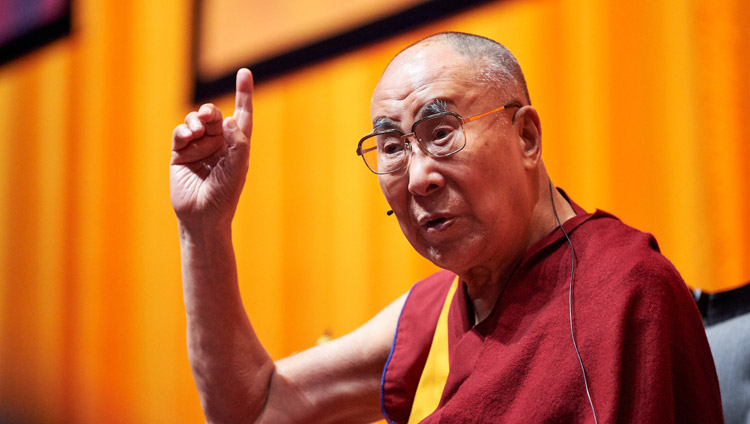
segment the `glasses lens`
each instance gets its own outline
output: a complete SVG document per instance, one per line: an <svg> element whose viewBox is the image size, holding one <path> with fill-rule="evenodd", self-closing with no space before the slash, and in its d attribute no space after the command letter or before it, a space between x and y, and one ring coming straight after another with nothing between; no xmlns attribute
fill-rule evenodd
<svg viewBox="0 0 750 424"><path fill-rule="evenodd" d="M375 173L387 173L392 172L400 168L403 164L405 156L405 144L398 130L393 130L370 135L362 141L361 148L362 155L368 167Z"/></svg>
<svg viewBox="0 0 750 424"><path fill-rule="evenodd" d="M456 116L452 114L442 114L424 120L418 123L414 129L415 134L424 148L432 154L436 156L446 156L454 153L462 149L465 144L465 139L460 119Z"/></svg>

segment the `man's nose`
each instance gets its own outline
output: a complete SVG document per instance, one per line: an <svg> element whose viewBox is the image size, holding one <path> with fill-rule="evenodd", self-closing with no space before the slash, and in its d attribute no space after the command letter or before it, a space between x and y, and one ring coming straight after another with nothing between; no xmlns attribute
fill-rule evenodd
<svg viewBox="0 0 750 424"><path fill-rule="evenodd" d="M438 190L445 185L444 175L440 171L440 165L437 159L425 151L419 143L415 141L411 146L409 161L407 166L409 183L408 188L411 194L419 196L426 196Z"/></svg>

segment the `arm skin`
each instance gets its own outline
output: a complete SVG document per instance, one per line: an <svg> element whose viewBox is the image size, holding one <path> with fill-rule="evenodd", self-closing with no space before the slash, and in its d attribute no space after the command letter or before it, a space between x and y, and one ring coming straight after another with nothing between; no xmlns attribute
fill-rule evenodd
<svg viewBox="0 0 750 424"><path fill-rule="evenodd" d="M379 397L381 373L390 349L399 314L405 300L402 296L361 327L348 335L274 363L256 335L242 304L232 241L231 224L248 169L252 123L252 77L248 69L238 71L235 112L232 117L223 118L218 108L210 104L202 105L197 112L191 112L173 132L170 184L172 204L178 219L182 264L183 289L187 320L188 355L207 421L213 423L268 422L371 422L381 418Z"/></svg>

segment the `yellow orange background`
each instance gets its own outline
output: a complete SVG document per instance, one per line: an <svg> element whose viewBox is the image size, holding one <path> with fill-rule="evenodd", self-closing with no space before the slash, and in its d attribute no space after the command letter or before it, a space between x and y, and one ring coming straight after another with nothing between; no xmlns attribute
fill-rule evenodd
<svg viewBox="0 0 750 424"><path fill-rule="evenodd" d="M446 29L476 32L501 41L515 53L526 72L532 98L542 117L545 160L553 180L589 211L599 207L654 235L690 286L717 291L750 280L750 162L750 3L744 0L680 1L530 0L497 2L257 86L251 171L234 226L242 292L251 319L274 358L306 348L327 330L336 336L352 330L434 268L409 248L379 191L377 182L354 153L356 141L369 130L369 97L380 72L394 53L421 36ZM75 34L0 68L0 271L0 411L33 422L94 423L203 423L187 360L176 225L169 202L167 170L171 131L194 106L190 104L190 3L178 0L113 2L75 1ZM228 95L215 101L229 114L234 101Z"/></svg>

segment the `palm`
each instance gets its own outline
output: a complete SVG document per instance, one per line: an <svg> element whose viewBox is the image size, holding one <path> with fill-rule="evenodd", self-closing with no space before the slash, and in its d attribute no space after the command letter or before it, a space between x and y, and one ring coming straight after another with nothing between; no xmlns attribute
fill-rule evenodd
<svg viewBox="0 0 750 424"><path fill-rule="evenodd" d="M209 169L209 164L176 164L170 165L170 182L172 205L178 216L187 217L197 214L201 215L218 213L232 205L234 196L230 187L237 186L236 176L231 175L225 166L222 156L217 163Z"/></svg>

